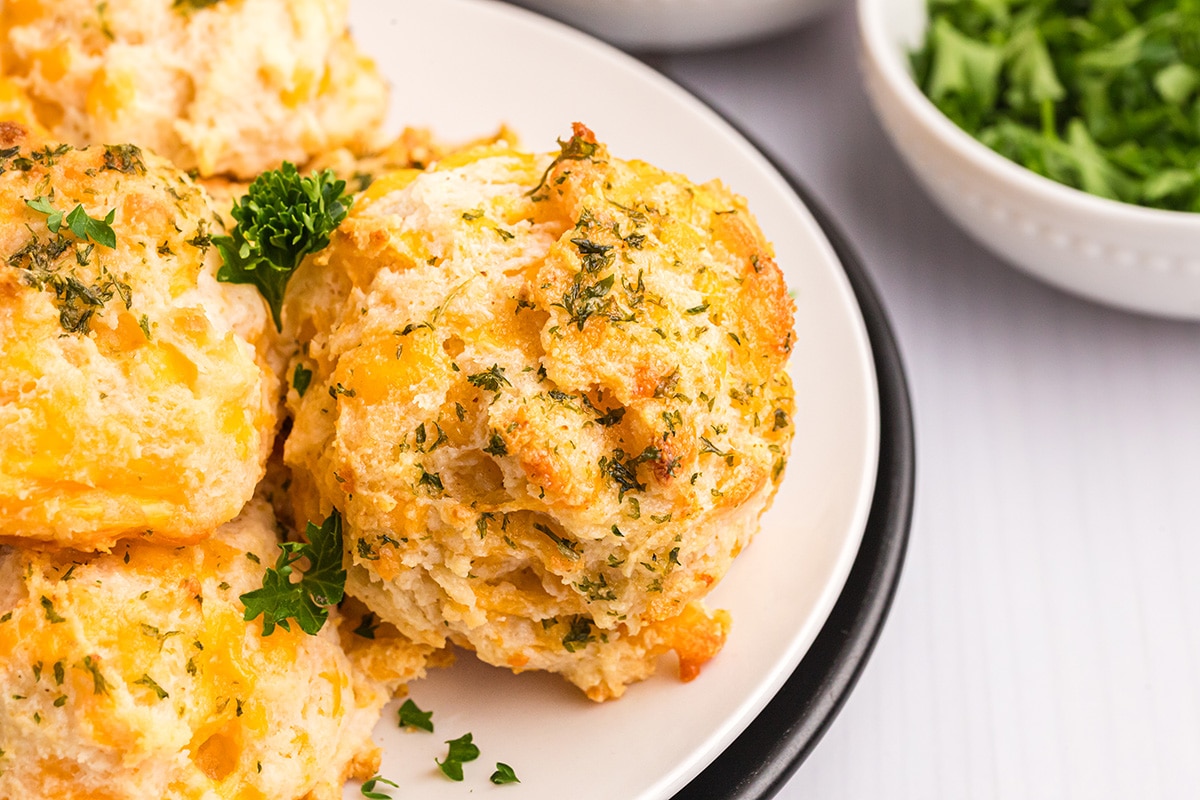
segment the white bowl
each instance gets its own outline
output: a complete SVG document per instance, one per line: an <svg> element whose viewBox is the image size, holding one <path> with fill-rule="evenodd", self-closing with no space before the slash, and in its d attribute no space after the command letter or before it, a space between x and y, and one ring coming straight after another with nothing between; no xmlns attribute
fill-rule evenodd
<svg viewBox="0 0 1200 800"><path fill-rule="evenodd" d="M783 31L830 8L838 0L513 0L518 3L575 26L621 47L629 49L682 50L729 45Z"/></svg>
<svg viewBox="0 0 1200 800"><path fill-rule="evenodd" d="M919 180L948 214L978 240L1009 262L1060 288L1125 309L1178 318L1200 319L1200 214L1151 209L1097 197L1047 179L999 155L972 137L941 113L916 84L909 65L908 52L921 45L927 23L926 0L859 0L858 16L862 45L862 64L868 92L885 129Z"/></svg>

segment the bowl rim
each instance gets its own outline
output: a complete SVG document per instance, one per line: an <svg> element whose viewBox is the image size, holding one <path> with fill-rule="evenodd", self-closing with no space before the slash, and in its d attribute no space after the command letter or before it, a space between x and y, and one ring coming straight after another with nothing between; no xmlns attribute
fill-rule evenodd
<svg viewBox="0 0 1200 800"><path fill-rule="evenodd" d="M857 0L857 15L862 51L874 64L888 88L922 125L961 157L973 163L994 179L1001 181L1046 203L1071 206L1075 211L1098 216L1104 221L1142 227L1143 234L1170 231L1189 232L1200 231L1200 213L1153 208L1094 195L1039 174L991 149L945 115L920 88L907 66L896 41L887 35L883 23L887 13L896 7L898 0ZM926 6L928 0L910 0Z"/></svg>
<svg viewBox="0 0 1200 800"><path fill-rule="evenodd" d="M784 30L789 30L829 12L840 0L671 0L506 0L538 13L559 20L624 49L654 53L692 52L708 48L726 48L767 38Z"/></svg>

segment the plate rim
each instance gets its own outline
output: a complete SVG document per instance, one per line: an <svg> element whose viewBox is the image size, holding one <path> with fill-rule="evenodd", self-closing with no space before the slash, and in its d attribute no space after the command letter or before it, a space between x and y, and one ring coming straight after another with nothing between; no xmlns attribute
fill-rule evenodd
<svg viewBox="0 0 1200 800"><path fill-rule="evenodd" d="M760 141L708 96L644 61L644 65L671 80L719 116L768 161L811 214L833 250L852 287L869 340L878 396L879 430L876 479L867 523L854 561L833 609L789 678L741 733L670 800L768 800L781 790L827 732L861 676L879 639L897 591L910 537L915 493L916 463L912 405L903 361L889 316L872 279L850 241L815 195Z"/></svg>

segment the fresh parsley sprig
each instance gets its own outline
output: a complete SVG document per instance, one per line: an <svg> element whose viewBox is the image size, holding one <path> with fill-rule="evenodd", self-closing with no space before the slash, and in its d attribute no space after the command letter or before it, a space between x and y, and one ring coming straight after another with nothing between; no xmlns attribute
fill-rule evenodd
<svg viewBox="0 0 1200 800"><path fill-rule="evenodd" d="M269 636L277 626L290 631L290 620L294 620L306 634L318 634L328 617L328 609L343 600L347 574L343 566L342 516L335 509L319 528L309 521L306 530L307 542L284 542L279 545L281 552L274 567L264 572L263 587L239 596L245 607L244 619L248 621L263 616L262 636ZM294 565L302 559L308 559L308 569L302 572ZM298 581L291 581L293 572L301 577Z"/></svg>
<svg viewBox="0 0 1200 800"><path fill-rule="evenodd" d="M479 748L472 741L472 734L468 732L461 737L446 742L449 746L445 761L435 761L443 773L453 781L464 781L463 764L477 759L480 754Z"/></svg>
<svg viewBox="0 0 1200 800"><path fill-rule="evenodd" d="M326 247L331 234L344 219L352 203L352 198L344 194L345 181L336 179L331 169L302 178L294 164L285 161L280 169L266 172L258 176L243 197L233 206L231 213L237 224L228 236L213 237L212 242L218 249L224 262L217 275L219 281L255 285L268 303L277 329L281 330L281 311L287 284L303 258Z"/></svg>

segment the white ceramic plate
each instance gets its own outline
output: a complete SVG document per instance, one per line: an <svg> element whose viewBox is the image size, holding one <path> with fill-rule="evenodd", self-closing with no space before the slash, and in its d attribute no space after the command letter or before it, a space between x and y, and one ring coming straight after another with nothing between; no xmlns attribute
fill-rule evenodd
<svg viewBox="0 0 1200 800"><path fill-rule="evenodd" d="M503 121L514 127L529 150L554 151L574 120L587 123L618 157L643 159L701 181L717 177L746 197L775 248L797 302L797 345L790 365L797 389L796 442L783 485L761 532L710 597L710 606L730 609L734 624L725 649L693 683L679 683L667 663L656 677L632 687L620 701L597 705L555 676L529 673L518 676L477 663L471 656L410 686L410 697L434 714L435 734L399 731L390 710L375 733L384 750L383 775L401 785L394 796L427 799L503 796L512 800L663 800L670 797L718 755L755 717L794 670L829 614L858 550L872 498L879 448L879 406L872 356L864 324L845 273L817 223L769 162L715 113L666 79L627 56L582 34L511 6L475 0L355 0L352 6L352 33L393 82L392 124L428 126L444 138L465 140L492 133ZM446 754L445 741L471 731L482 755L466 767L466 781L455 784L441 775L433 760ZM498 760L513 766L522 783L497 788L487 781ZM353 785L345 797L362 797Z"/></svg>

